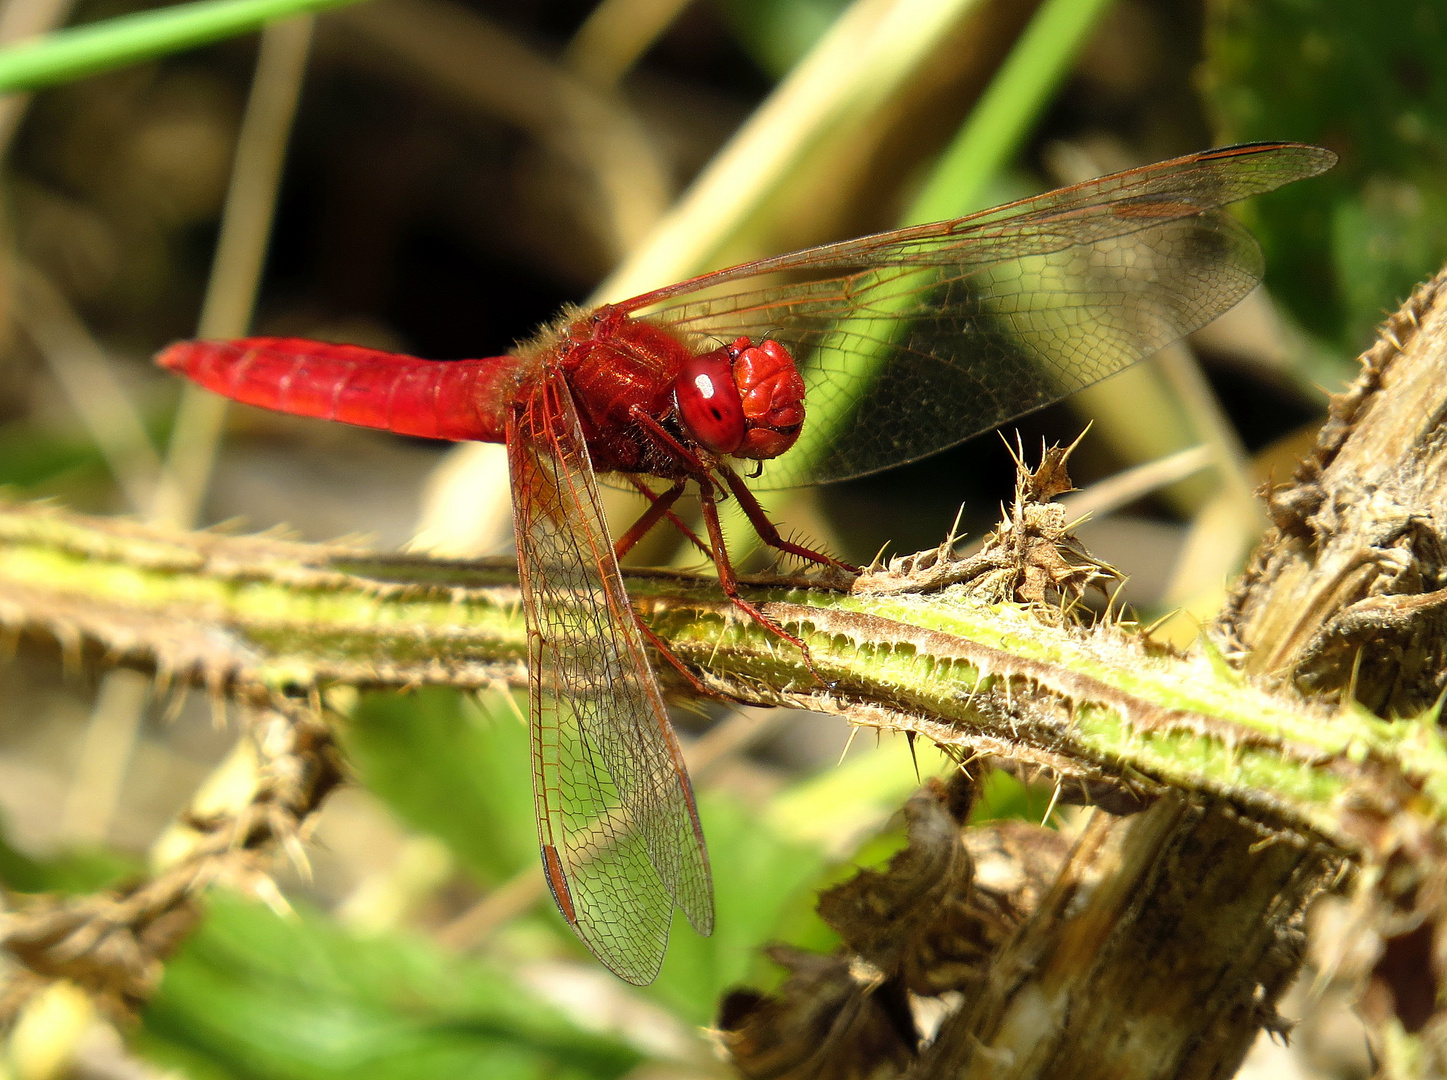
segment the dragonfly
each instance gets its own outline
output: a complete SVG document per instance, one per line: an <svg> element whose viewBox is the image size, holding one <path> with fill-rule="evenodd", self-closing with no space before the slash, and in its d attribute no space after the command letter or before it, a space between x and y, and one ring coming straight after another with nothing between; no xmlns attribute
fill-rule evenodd
<svg viewBox="0 0 1447 1080"><path fill-rule="evenodd" d="M173 343L158 362L223 396L269 409L436 439L500 442L506 444L528 649L530 729L536 817L543 869L558 910L589 950L620 978L646 985L660 970L675 907L705 936L715 923L711 871L692 786L650 659L650 645L669 655L630 606L618 560L665 519L682 529L711 557L722 589L745 614L801 648L803 644L742 597L720 523L719 502L733 498L765 545L810 563L845 566L831 556L783 538L752 491L859 477L942 450L1113 375L1215 319L1260 283L1264 260L1252 236L1223 207L1328 169L1336 156L1320 147L1281 142L1227 146L1103 177L971 215L825 245L723 269L590 310L572 308L506 355L441 362L345 344L270 337ZM614 474L643 493L647 506L633 526L613 541L600 505L598 474ZM687 489L696 491L706 536L693 534L673 508Z"/></svg>

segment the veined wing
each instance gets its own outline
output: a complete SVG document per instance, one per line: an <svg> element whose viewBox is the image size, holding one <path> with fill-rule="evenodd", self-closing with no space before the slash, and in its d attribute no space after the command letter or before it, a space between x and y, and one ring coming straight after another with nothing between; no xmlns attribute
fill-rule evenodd
<svg viewBox="0 0 1447 1080"><path fill-rule="evenodd" d="M1104 177L966 217L819 247L709 274L626 301L619 306L701 340L770 337L789 345L806 376L809 417L797 447L764 468L764 487L853 477L924 456L1064 397L1128 366L1204 325L1236 303L1260 281L1263 263L1255 240L1220 207L1329 169L1336 156L1320 147L1278 143L1226 147Z"/></svg>
<svg viewBox="0 0 1447 1080"><path fill-rule="evenodd" d="M588 948L617 975L638 985L654 979L664 956L673 907L676 903L702 935L712 933L713 905L709 866L688 776L624 588L600 506L595 478L571 395L563 379L545 373L527 396L525 408L509 417L507 432L521 584L529 638L531 723L536 811L545 872L560 909Z"/></svg>

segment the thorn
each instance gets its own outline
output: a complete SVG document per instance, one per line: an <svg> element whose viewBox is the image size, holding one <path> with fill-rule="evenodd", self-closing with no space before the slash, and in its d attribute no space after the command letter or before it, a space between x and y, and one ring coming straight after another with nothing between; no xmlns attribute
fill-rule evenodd
<svg viewBox="0 0 1447 1080"><path fill-rule="evenodd" d="M176 683L169 686L169 694L163 714L163 724L169 725L177 721L189 698L189 688L183 683Z"/></svg>
<svg viewBox="0 0 1447 1080"><path fill-rule="evenodd" d="M836 768L842 764L850 749L860 729L856 726L851 726L850 733L843 749L836 764Z"/></svg>
<svg viewBox="0 0 1447 1080"><path fill-rule="evenodd" d="M975 699L980 690L981 677L977 671L977 676L974 683L970 688L962 704L967 711L973 709Z"/></svg>
<svg viewBox="0 0 1447 1080"><path fill-rule="evenodd" d="M1085 426L1077 437L1064 451L1061 458L1062 463L1068 462L1070 457L1081 444L1086 436L1090 431L1094 422L1093 418L1087 422Z"/></svg>
<svg viewBox="0 0 1447 1080"><path fill-rule="evenodd" d="M158 659L153 679L152 696L158 699L168 694L175 685L175 673L170 664Z"/></svg>
<svg viewBox="0 0 1447 1080"><path fill-rule="evenodd" d="M509 710L522 726L529 725L529 719L517 702L517 696L509 686L499 692L507 703Z"/></svg>
<svg viewBox="0 0 1447 1080"><path fill-rule="evenodd" d="M1341 703L1342 711L1349 710L1357 698L1358 681L1363 657L1363 649L1359 646L1355 654L1345 697Z"/></svg>
<svg viewBox="0 0 1447 1080"><path fill-rule="evenodd" d="M914 769L917 784L922 784L922 779L916 752L916 740L917 732L910 730L905 732L906 737Z"/></svg>
<svg viewBox="0 0 1447 1080"><path fill-rule="evenodd" d="M996 431L998 435L1011 457L1018 470L1023 466L1023 447L1019 430L1014 431L1016 444L1012 446L1008 435L1002 431Z"/></svg>
<svg viewBox="0 0 1447 1080"><path fill-rule="evenodd" d="M281 835L280 840L281 847L299 876L309 884L314 880L313 869L305 849L299 837L292 831L288 830Z"/></svg>
<svg viewBox="0 0 1447 1080"><path fill-rule="evenodd" d="M945 544L942 546L947 550L952 549L959 536L959 528L965 507L965 503L961 502L948 533Z"/></svg>
<svg viewBox="0 0 1447 1080"><path fill-rule="evenodd" d="M1055 810L1062 790L1063 789L1058 779L1054 786L1051 798L1041 822L1042 826L1047 826L1051 817Z"/></svg>
<svg viewBox="0 0 1447 1080"><path fill-rule="evenodd" d="M891 541L886 540L880 547L867 568L871 570L882 569L885 564L883 560L885 552L890 545Z"/></svg>
<svg viewBox="0 0 1447 1080"><path fill-rule="evenodd" d="M295 910L286 899L274 881L268 875L264 874L250 884L250 890L255 897L264 903L280 918L294 922L298 917Z"/></svg>
<svg viewBox="0 0 1447 1080"><path fill-rule="evenodd" d="M1116 589L1107 595L1107 602L1102 621L1105 625L1110 625L1112 621L1112 612L1124 582L1123 580L1118 584Z"/></svg>

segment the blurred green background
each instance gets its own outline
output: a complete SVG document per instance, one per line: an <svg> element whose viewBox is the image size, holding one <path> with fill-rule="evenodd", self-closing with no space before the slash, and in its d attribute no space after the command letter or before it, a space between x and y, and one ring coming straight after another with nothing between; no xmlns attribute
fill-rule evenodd
<svg viewBox="0 0 1447 1080"><path fill-rule="evenodd" d="M505 548L510 526L496 457L238 408L226 413L217 443L177 419L181 387L149 362L159 346L199 332L319 335L444 358L502 353L567 303L640 290L732 262L894 226L921 204L949 217L1113 170L1230 142L1289 139L1325 144L1342 157L1334 172L1240 208L1267 253L1267 289L1194 338L1182 364L1149 364L1018 424L1027 448L1095 426L1072 464L1078 486L1204 442L1222 463L1138 492L1081 528L1090 548L1132 576L1125 596L1145 619L1179 608L1178 640L1209 614L1261 525L1248 492L1273 470L1283 476L1380 320L1447 257L1447 6L1423 0L858 0L470 0L374 0L321 13L311 34L270 35L270 62L233 12L176 52L164 20L105 36L131 0L4 0L0 43L66 24L91 26L110 71L78 77L75 55L0 54L0 86L51 85L0 100L4 259L0 261L0 478L14 498L53 497L84 511L290 526L311 540L361 532L393 547L421 532L433 549L464 553ZM817 888L893 849L885 823L918 780L907 747L817 716L679 712L686 742L728 723L745 732L697 778L718 893L718 932L707 941L678 925L661 979L637 992L593 966L540 893L511 910L486 901L537 871L524 727L507 699L433 692L360 698L344 740L356 781L322 811L309 875L283 875L293 914L219 894L128 1044L78 1006L35 1021L50 1039L12 1040L6 1065L14 1076L342 1077L347 1076L618 1077L718 1075L722 1069L701 1032L726 987L775 978L758 950L769 940L828 947L811 905ZM0 877L13 892L84 891L132 870L235 738L198 703L168 721L161 702L118 722L86 678L63 676L54 657L24 655L0 671L0 804L7 822ZM782 523L855 561L936 545L963 503L966 533L987 531L1014 478L1005 446L990 435L904 469L775 502ZM996 776L977 814L1042 816L1048 796ZM157 494L165 457L196 474L192 512L160 514ZM230 257L213 266L229 186L259 204ZM1311 1059L1310 1040L1294 1066L1307 1075L1352 1075L1352 1064ZM266 162L266 118L288 147L273 184ZM247 235L263 261L253 312L244 266ZM638 557L666 563L676 552L654 545ZM262 131L248 158L242 130Z"/></svg>

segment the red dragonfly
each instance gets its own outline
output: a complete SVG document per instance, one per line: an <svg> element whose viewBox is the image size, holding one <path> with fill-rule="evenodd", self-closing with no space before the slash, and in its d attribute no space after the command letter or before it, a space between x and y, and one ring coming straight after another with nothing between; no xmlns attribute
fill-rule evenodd
<svg viewBox="0 0 1447 1080"><path fill-rule="evenodd" d="M674 906L705 936L714 925L711 873L690 782L617 560L665 517L691 482L699 493L709 550L723 589L751 616L802 646L739 596L716 510L720 498L734 497L766 545L809 561L840 565L825 555L781 538L737 468L769 487L856 477L944 449L1120 371L1219 316L1259 283L1263 265L1256 243L1222 206L1322 172L1336 160L1329 151L1301 144L1265 143L1216 149L1094 180L965 217L836 243L725 269L589 311L572 309L507 356L437 362L349 345L274 338L177 343L158 362L229 398L282 411L432 438L504 442L508 450L520 576L528 634L535 801L543 866L557 906L587 947L616 974L639 985L653 980L662 961ZM616 543L609 540L595 474L620 473L648 497L647 511ZM805 431L805 395L819 430Z"/></svg>

